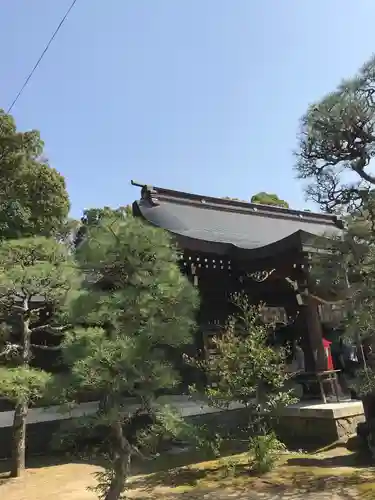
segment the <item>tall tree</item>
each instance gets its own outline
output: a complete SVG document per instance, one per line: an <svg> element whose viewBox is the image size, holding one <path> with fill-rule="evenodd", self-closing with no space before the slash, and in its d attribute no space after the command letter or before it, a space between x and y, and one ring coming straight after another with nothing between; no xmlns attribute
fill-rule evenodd
<svg viewBox="0 0 375 500"><path fill-rule="evenodd" d="M284 200L280 199L276 194L263 192L260 192L252 196L251 201L252 203L256 203L266 205L277 206L285 208L289 208L289 204Z"/></svg>
<svg viewBox="0 0 375 500"><path fill-rule="evenodd" d="M15 122L11 116L0 110L0 238L8 239L38 235L48 236L61 229L67 218L69 210L69 201L64 179L42 156L44 145L37 131L20 132L16 128Z"/></svg>
<svg viewBox="0 0 375 500"><path fill-rule="evenodd" d="M11 472L12 476L20 476L25 466L26 419L30 403L43 396L50 377L48 373L31 367L30 363L35 349L50 350L54 348L38 342L41 333L45 332L61 336L64 329L62 324L56 324L57 315L41 321L40 313L48 303L57 311L62 311L80 284L79 273L66 247L56 242L56 240L43 237L32 238L3 241L0 245L0 312L2 320L2 338L3 348L0 355L0 394L14 402L15 406L13 425L13 439Z"/></svg>
<svg viewBox="0 0 375 500"><path fill-rule="evenodd" d="M344 81L332 92L316 103L310 106L301 121L296 169L298 176L308 181L306 191L307 197L318 203L323 210L330 212L348 212L356 210L366 204L375 185L375 179L370 166L375 150L375 57L373 57L350 79Z"/></svg>
<svg viewBox="0 0 375 500"><path fill-rule="evenodd" d="M170 348L179 348L192 342L191 336L198 299L196 290L181 273L178 264L178 253L168 234L162 230L145 224L138 217L103 217L97 224L91 225L76 253L84 271L90 275L91 284L87 290L77 301L73 310L74 319L80 318L92 327L78 330L66 338L64 350L66 362L71 366L74 389L79 390L95 389L101 394L100 407L94 423L105 426L111 439L111 450L108 460L108 474L103 478L100 485L102 497L106 500L118 500L125 487L134 448L125 429L137 418L138 413L131 412L127 417L122 408L124 393L134 397L145 414L149 413L159 391L173 387L179 379L169 356ZM107 284L104 292L103 281Z"/></svg>
<svg viewBox="0 0 375 500"><path fill-rule="evenodd" d="M334 238L327 242L328 251L315 256L312 271L317 287L324 291L331 290L337 299L342 299L348 312L346 326L348 332L359 341L361 337L372 335L372 323L375 293L373 289L373 271L375 264L375 177L372 172L371 163L375 150L375 57L372 57L352 78L345 80L332 92L316 103L310 106L301 121L296 168L299 178L307 181L306 192L307 197L316 202L324 211L341 215L346 226L340 238Z"/></svg>

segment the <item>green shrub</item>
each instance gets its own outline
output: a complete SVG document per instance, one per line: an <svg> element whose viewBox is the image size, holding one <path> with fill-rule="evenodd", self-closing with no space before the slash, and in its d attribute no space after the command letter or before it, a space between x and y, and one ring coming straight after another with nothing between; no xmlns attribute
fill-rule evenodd
<svg viewBox="0 0 375 500"><path fill-rule="evenodd" d="M251 438L249 444L249 451L253 464L253 468L257 473L264 474L272 470L275 466L279 458L281 453L286 451L285 445L278 439L275 433L272 431L262 435L258 435Z"/></svg>

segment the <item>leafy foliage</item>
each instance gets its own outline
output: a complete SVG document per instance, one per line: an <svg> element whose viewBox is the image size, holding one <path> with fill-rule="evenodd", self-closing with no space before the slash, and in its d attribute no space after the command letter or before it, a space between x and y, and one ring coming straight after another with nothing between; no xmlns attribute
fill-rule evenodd
<svg viewBox="0 0 375 500"><path fill-rule="evenodd" d="M375 150L375 103L374 99L375 83L375 60L373 56L352 79L343 81L338 87L319 102L311 105L306 114L302 117L296 168L299 177L308 181L307 196L318 203L325 210L350 212L366 204L371 194L375 180L369 167Z"/></svg>
<svg viewBox="0 0 375 500"><path fill-rule="evenodd" d="M375 392L375 372L372 370L365 370L363 369L359 371L354 382L354 388L356 389L358 396L363 397L369 395L373 395Z"/></svg>
<svg viewBox="0 0 375 500"><path fill-rule="evenodd" d="M341 326L345 341L356 345L358 358L362 368L356 375L356 380L352 383L358 395L365 395L373 392L375 387L374 382L373 365L366 360L363 349L363 342L374 342L374 331L373 320L375 313L375 290L374 285L375 255L373 222L371 217L367 218L366 210L357 210L350 215L346 217L346 226L341 235L337 237L327 238L325 244L321 251L313 255L310 274L310 292L314 293L331 303L334 307L339 307L344 314L341 320Z"/></svg>
<svg viewBox="0 0 375 500"><path fill-rule="evenodd" d="M10 368L0 367L0 392L2 396L14 402L25 401L32 402L41 398L45 393L47 387L51 380L51 376L47 372L25 366Z"/></svg>
<svg viewBox="0 0 375 500"><path fill-rule="evenodd" d="M279 440L274 432L272 431L262 435L256 435L250 438L249 446L251 458L253 462L254 470L260 474L264 474L272 470L275 466L280 457L280 453L286 451L285 445Z"/></svg>
<svg viewBox="0 0 375 500"><path fill-rule="evenodd" d="M17 130L13 118L0 109L0 238L6 239L41 235L48 236L53 234L65 224L69 210L69 201L64 179L55 169L51 168L42 156L44 145L40 138L39 132L35 131L21 132Z"/></svg>
<svg viewBox="0 0 375 500"><path fill-rule="evenodd" d="M251 197L251 202L260 204L265 205L278 206L284 208L289 208L289 204L284 200L280 199L276 194L263 192L259 192Z"/></svg>
<svg viewBox="0 0 375 500"><path fill-rule="evenodd" d="M263 192L259 192L251 197L251 203L256 203L264 205L268 205L277 206L285 208L289 208L289 204L284 200L281 199L275 194ZM242 200L237 198L227 197L222 198L228 200L245 202L246 204L247 200Z"/></svg>
<svg viewBox="0 0 375 500"><path fill-rule="evenodd" d="M205 454L210 458L220 458L223 442L223 438L220 432L217 431L217 429L211 429L208 425L204 425L199 426L195 426L191 428L194 433L193 435L189 435L189 442L195 443L197 449Z"/></svg>
<svg viewBox="0 0 375 500"><path fill-rule="evenodd" d="M353 217L348 217L348 224L340 236L336 237L326 238L325 244L318 253L313 254L311 262L310 279L310 291L320 297L342 307L346 312L346 317L343 323L346 337L352 341L358 341L373 336L373 320L375 300L374 278L375 260L375 251L369 226L363 223L362 217Z"/></svg>
<svg viewBox="0 0 375 500"><path fill-rule="evenodd" d="M78 328L66 336L64 344L64 357L71 367L74 390L95 389L102 394L99 415L101 422L105 419L107 429L113 440L108 462L109 470L102 482L103 498L117 500L125 487L132 454L136 453L134 445L130 443L126 433L127 426L138 417L134 411L124 415L122 406L124 394L134 397L145 413L153 414L159 425L162 421L163 407L158 409L157 416L152 408L159 391L173 387L178 381L178 376L168 355L168 348L179 348L191 342L198 297L196 290L181 273L178 264L179 255L168 234L162 230L152 227L133 217L116 217L103 217L95 223L89 225L86 235L77 249L77 258L86 274L90 277L86 291L76 302L72 310L73 319L92 325L88 328ZM155 432L148 426L147 433Z"/></svg>
<svg viewBox="0 0 375 500"><path fill-rule="evenodd" d="M77 273L77 267L65 246L60 244L53 239L42 237L34 237L24 239L4 241L0 245L0 304L15 306L24 300L38 299L47 302L53 302L56 306L63 304L66 300L67 296L72 290L76 290L80 283L80 277Z"/></svg>
<svg viewBox="0 0 375 500"><path fill-rule="evenodd" d="M207 395L211 404L221 407L227 407L230 403L239 402L251 409L257 408L261 402L262 411L273 411L280 404L289 403L289 393L283 391L285 382L288 378L285 368L286 352L282 349L275 349L268 344L269 325L264 325L261 320L261 312L259 307L250 305L246 296L239 294L233 296L233 301L239 312L229 319L226 330L221 334L212 340L217 354L213 355L202 361L197 362L205 372L209 381L214 382L208 387Z"/></svg>

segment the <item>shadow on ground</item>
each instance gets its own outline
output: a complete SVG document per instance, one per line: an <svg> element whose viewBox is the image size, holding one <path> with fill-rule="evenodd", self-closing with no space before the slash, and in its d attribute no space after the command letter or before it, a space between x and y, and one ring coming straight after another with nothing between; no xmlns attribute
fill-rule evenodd
<svg viewBox="0 0 375 500"><path fill-rule="evenodd" d="M198 489L202 495L198 498L221 498L221 494L226 491L225 498L229 498L228 489L236 492L236 499L266 499L270 498L297 499L330 499L334 493L339 500L351 500L358 499L371 500L375 499L375 468L369 467L364 458L353 453L343 455L339 449L337 455L322 457L296 457L290 458L274 472L259 478L248 465L241 464L228 471L228 466L219 463L214 467L201 468L193 466L158 472L148 476L137 478L131 483L130 488L144 494L144 497L137 495L137 498L160 498L160 489L167 488L171 492L169 496L163 492L163 498L192 498L193 489L196 496Z"/></svg>
<svg viewBox="0 0 375 500"><path fill-rule="evenodd" d="M355 453L349 454L340 454L332 456L322 457L318 455L315 457L301 457L291 458L287 460L287 465L291 466L308 467L331 468L329 469L338 468L345 468L349 467L354 468L369 468L369 464L368 457Z"/></svg>
<svg viewBox="0 0 375 500"><path fill-rule="evenodd" d="M326 500L334 498L338 500L375 500L375 468L370 466L364 457L355 453L350 453L341 446L314 455L285 457L282 464L275 471L260 478L251 469L244 454L238 463L233 462L227 457L220 460L206 463L198 463L207 459L201 452L191 451L174 454L166 454L156 460L134 463L133 470L134 477L129 484L130 494L139 500L152 500L158 498L186 500L204 498L208 500L216 500L235 498L239 500L261 500L281 498L287 500ZM52 475L54 466L69 464L103 465L103 460L99 457L86 459L60 454L47 457L31 457L27 464L29 469L51 469ZM7 478L3 473L10 470L6 461L0 463L0 477Z"/></svg>
<svg viewBox="0 0 375 500"><path fill-rule="evenodd" d="M88 464L100 466L104 466L104 460L99 457L94 457L86 458L83 456L79 457L79 456L64 454L53 454L46 456L35 456L31 457L26 460L26 469L33 469L46 468L60 465L64 465L69 463ZM0 460L0 473L4 478L9 473L10 467L10 462L7 460Z"/></svg>
<svg viewBox="0 0 375 500"><path fill-rule="evenodd" d="M270 478L249 480L246 472L247 481L243 476L237 476L229 481L215 481L214 486L205 486L199 487L199 482L204 476L203 471L193 471L195 473L174 475L169 479L159 477L160 482L137 482L131 486L137 489L136 499L141 500L151 500L159 498L178 499L182 500L203 498L207 500L226 499L233 498L247 500L279 499L290 500L325 500L332 499L334 493L337 500L373 500L375 496L375 485L370 479L356 476L350 477L335 477L327 476L314 478L307 472L299 472L294 474L293 479L284 476L284 484L277 484ZM161 488L172 488L168 493Z"/></svg>
<svg viewBox="0 0 375 500"><path fill-rule="evenodd" d="M228 480L233 484L239 483L245 479L256 478L256 474L250 470L249 466L243 465L237 465L235 472L231 474L226 466L222 465L218 465L210 468L203 468L187 467L157 472L153 474L133 480L130 485L131 489L136 489L140 488L145 491L149 492L158 487L177 488L181 490L195 488L204 482L215 483L215 487L219 488L228 486Z"/></svg>
<svg viewBox="0 0 375 500"><path fill-rule="evenodd" d="M149 460L142 460L134 457L132 461L132 475L145 475L184 467L205 461L212 460L212 456L200 450L190 449L181 449L179 452L171 451L161 454L158 458ZM36 469L74 463L81 464L88 464L101 467L105 466L105 460L104 456L92 454L89 455L57 452L47 455L29 456L26 461L26 465L28 469ZM247 449L248 443L241 440L228 440L228 442L224 441L222 449L222 458L228 457L237 454L242 453ZM0 460L0 475L4 478L10 469L10 464L8 460Z"/></svg>

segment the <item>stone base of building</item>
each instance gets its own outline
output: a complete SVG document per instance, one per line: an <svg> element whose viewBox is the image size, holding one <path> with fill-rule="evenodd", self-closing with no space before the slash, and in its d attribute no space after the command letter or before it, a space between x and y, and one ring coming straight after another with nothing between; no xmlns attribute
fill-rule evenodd
<svg viewBox="0 0 375 500"><path fill-rule="evenodd" d="M275 425L278 433L283 440L294 444L301 443L301 448L311 446L315 447L327 445L337 441L345 441L351 436L356 433L357 425L365 420L363 405L361 401L354 400L349 402L331 403L324 404L313 402L302 402L291 406L285 409Z"/></svg>
<svg viewBox="0 0 375 500"><path fill-rule="evenodd" d="M324 404L314 401L298 403L285 408L279 418L273 420L272 425L280 439L291 449L314 449L332 444L339 441L345 442L357 432L357 425L365 420L363 405L361 401L353 401ZM189 417L192 422L205 425L209 429L220 429L226 433L235 434L242 429L246 429L248 422L248 412L240 407L229 411L210 413L203 413Z"/></svg>

